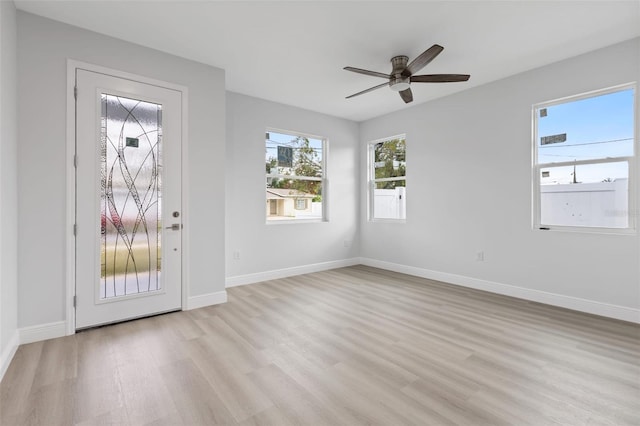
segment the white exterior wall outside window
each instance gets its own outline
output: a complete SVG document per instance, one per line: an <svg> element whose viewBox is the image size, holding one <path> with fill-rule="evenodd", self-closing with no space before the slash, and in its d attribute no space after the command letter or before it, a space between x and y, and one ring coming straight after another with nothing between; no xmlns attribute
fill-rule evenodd
<svg viewBox="0 0 640 426"><path fill-rule="evenodd" d="M379 140L368 143L368 158L369 220L376 221L404 221L406 217L406 147L405 134Z"/></svg>
<svg viewBox="0 0 640 426"><path fill-rule="evenodd" d="M266 219L268 223L278 223L296 221L321 221L326 220L326 150L327 140L321 137L292 132L267 129L265 144L266 198Z"/></svg>
<svg viewBox="0 0 640 426"><path fill-rule="evenodd" d="M636 219L633 214L636 201L634 195L635 191L636 143L634 132L635 128L635 84L627 84L571 97L534 105L533 112L534 138L533 142L534 160L533 174L534 208L534 227L541 229L583 230L609 232L629 232L635 229Z"/></svg>

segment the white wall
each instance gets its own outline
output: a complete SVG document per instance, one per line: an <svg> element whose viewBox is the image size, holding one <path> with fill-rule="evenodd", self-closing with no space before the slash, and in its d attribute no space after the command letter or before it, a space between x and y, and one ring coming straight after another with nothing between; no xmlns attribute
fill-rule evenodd
<svg viewBox="0 0 640 426"><path fill-rule="evenodd" d="M17 345L17 294L18 288L17 267L17 166L16 69L16 11L12 1L0 1L0 379Z"/></svg>
<svg viewBox="0 0 640 426"><path fill-rule="evenodd" d="M65 204L66 88L67 58L74 59L173 83L188 87L188 173L190 198L188 205L189 217L185 225L189 240L189 255L190 297L224 291L224 176L215 172L216 161L225 157L225 106L224 71L136 45L32 15L18 12L18 117L19 139L18 159L19 169L19 285L18 326L23 327L65 320L65 240L68 231L65 227Z"/></svg>
<svg viewBox="0 0 640 426"><path fill-rule="evenodd" d="M358 256L358 197L359 185L357 181L359 174L358 125L354 122L234 93L227 93L227 151L225 164L218 162L219 171L227 176L226 194L227 200L226 226L227 230L227 277L235 278L251 274L262 274L266 272L354 258ZM326 137L329 143L327 164L329 221L320 223L266 223L265 210L265 134L268 127ZM233 251L240 251L240 260L233 259ZM345 247L344 241L351 241L350 247Z"/></svg>
<svg viewBox="0 0 640 426"><path fill-rule="evenodd" d="M532 230L531 149L531 106L536 103L629 82L640 80L640 39L635 39L411 108L361 123L361 206L365 206L365 142L403 133L407 136L407 215L406 224L366 223L366 212L361 212L361 253L362 257L413 267L423 271L440 272L600 303L638 309L640 305L639 243L637 235L610 235ZM477 251L484 251L485 262L476 261ZM426 86L415 90L414 96L417 100Z"/></svg>

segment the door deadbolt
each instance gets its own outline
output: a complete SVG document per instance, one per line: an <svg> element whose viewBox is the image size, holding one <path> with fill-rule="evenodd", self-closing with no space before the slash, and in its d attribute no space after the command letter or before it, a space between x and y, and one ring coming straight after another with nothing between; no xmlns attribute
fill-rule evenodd
<svg viewBox="0 0 640 426"><path fill-rule="evenodd" d="M176 218L180 216L180 213L178 211L174 211L172 214L173 217Z"/></svg>

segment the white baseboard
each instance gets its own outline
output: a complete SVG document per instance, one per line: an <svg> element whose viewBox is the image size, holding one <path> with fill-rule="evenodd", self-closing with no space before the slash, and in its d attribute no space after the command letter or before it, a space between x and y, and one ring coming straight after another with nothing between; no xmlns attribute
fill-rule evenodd
<svg viewBox="0 0 640 426"><path fill-rule="evenodd" d="M464 276L409 266L367 258L360 258L360 263L364 265L415 276L499 294L560 307L635 323L640 323L640 309L633 308L599 302L580 298L531 289Z"/></svg>
<svg viewBox="0 0 640 426"><path fill-rule="evenodd" d="M2 352L0 356L0 381L1 381L9 366L18 348L19 344L19 335L17 329L13 334L9 341L7 345Z"/></svg>
<svg viewBox="0 0 640 426"><path fill-rule="evenodd" d="M67 334L67 325L66 321L61 321L21 328L18 331L20 344L26 344L66 336Z"/></svg>
<svg viewBox="0 0 640 426"><path fill-rule="evenodd" d="M18 329L16 335L17 344L15 346L16 349L19 344L26 344L66 336L67 334L67 321L59 321L50 323L26 327ZM190 297L188 298L186 310L195 309L206 306L224 303L227 301L227 296L226 291L222 291L213 293ZM1 361L4 363L5 352Z"/></svg>
<svg viewBox="0 0 640 426"><path fill-rule="evenodd" d="M344 267L356 265L360 263L360 258L353 258L341 260L324 262L275 270L236 276L226 278L226 286L227 288L261 282L276 279L285 278L293 276L329 270Z"/></svg>
<svg viewBox="0 0 640 426"><path fill-rule="evenodd" d="M226 303L227 301L227 294L226 289L225 291L221 291L207 294L189 297L187 300L187 305L185 310L190 310L217 304Z"/></svg>

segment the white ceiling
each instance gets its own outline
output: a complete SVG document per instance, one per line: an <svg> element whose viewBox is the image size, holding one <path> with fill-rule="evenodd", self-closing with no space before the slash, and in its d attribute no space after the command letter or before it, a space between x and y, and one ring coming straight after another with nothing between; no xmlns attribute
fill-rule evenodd
<svg viewBox="0 0 640 426"><path fill-rule="evenodd" d="M385 1L173 1L169 0L143 1L48 0L44 1L15 0L19 9L224 69L227 90L358 121L368 119L635 37L640 36L640 1L413 1L409 2ZM385 88L347 100L346 96L384 82L384 80L341 70L345 65L388 73L391 69L389 61L392 56L407 55L412 59L435 43L445 46L445 51L419 73L471 73L470 81L463 83L431 84L413 84L414 102L406 106L397 93Z"/></svg>

